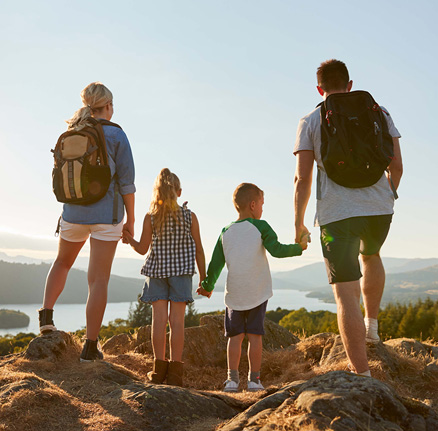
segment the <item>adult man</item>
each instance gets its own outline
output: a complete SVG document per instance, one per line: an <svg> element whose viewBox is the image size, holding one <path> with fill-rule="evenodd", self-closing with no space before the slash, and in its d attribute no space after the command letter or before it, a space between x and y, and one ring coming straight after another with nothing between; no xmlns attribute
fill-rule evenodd
<svg viewBox="0 0 438 431"><path fill-rule="evenodd" d="M310 233L304 224L304 216L311 192L313 165L315 159L318 168L317 185L317 209L314 226L321 226L321 243L329 280L332 285L337 305L339 330L352 370L359 374L370 376L366 350L366 341L378 343L377 320L385 279L385 274L379 252L389 230L393 212L394 196L385 172L375 185L361 188L351 188L340 186L328 177L321 159L321 129L320 106L301 119L298 127L294 153L297 157L295 180L295 220L296 242ZM343 62L336 60L328 60L320 65L317 71L317 90L324 100L331 94L350 92L353 83L349 78L348 70ZM396 190L402 175L402 162L399 141L400 135L388 113L385 116L394 147L394 157L388 168L390 177ZM362 290L365 312L365 322L360 309L360 294ZM363 278L359 266L359 253L361 254Z"/></svg>

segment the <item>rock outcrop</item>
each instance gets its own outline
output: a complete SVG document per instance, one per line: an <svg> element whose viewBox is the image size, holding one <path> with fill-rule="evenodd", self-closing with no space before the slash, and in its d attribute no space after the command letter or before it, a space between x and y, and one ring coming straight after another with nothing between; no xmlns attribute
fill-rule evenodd
<svg viewBox="0 0 438 431"><path fill-rule="evenodd" d="M71 358L75 358L79 359L81 349L79 345L76 343L71 335L62 331L54 331L43 336L37 337L31 340L25 353L25 357L30 360L40 360L55 361L60 360L67 355Z"/></svg>
<svg viewBox="0 0 438 431"><path fill-rule="evenodd" d="M324 430L345 431L438 431L438 370L437 345L407 339L393 340L367 347L373 378L361 377L345 371L347 359L339 336L330 333L320 334L301 340L271 322L267 322L262 371L265 391L259 393L227 394L210 390L221 387L225 373L226 340L223 336L222 316L205 316L200 327L186 328L186 380L191 389L162 385L150 385L145 377L152 365L152 355L137 354L139 347L150 343L150 327L142 328L134 334L121 334L105 343L106 361L79 363L80 341L67 333L58 331L33 339L25 353L0 358L0 429L8 430L29 429L36 431L58 430L113 431L173 430L190 431L212 430L231 431L265 431L269 430L314 431Z"/></svg>
<svg viewBox="0 0 438 431"><path fill-rule="evenodd" d="M438 429L438 414L425 404L398 396L392 388L376 379L358 376L347 372L335 371L314 378L304 383L296 383L287 386L275 394L265 398L221 427L220 431L289 430L294 431L315 430L325 430L348 431L355 430L392 431L434 431Z"/></svg>
<svg viewBox="0 0 438 431"><path fill-rule="evenodd" d="M226 366L226 359L227 339L224 335L224 329L223 316L203 316L200 322L200 326L185 328L184 359L186 363L200 366L204 365L219 366L223 367ZM150 340L151 331L150 326L142 327L133 335L127 334L117 335L109 339L103 346L104 352L110 354L120 354L130 352L152 354L152 348ZM288 330L265 318L265 335L263 338L263 346L266 351L271 351L290 347L290 346L299 342L299 338L292 334ZM244 341L242 349L246 351L246 344Z"/></svg>

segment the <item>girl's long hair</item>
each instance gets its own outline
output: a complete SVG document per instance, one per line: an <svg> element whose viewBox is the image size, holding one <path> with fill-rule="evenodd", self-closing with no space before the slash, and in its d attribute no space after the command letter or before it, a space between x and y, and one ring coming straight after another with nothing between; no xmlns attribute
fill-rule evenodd
<svg viewBox="0 0 438 431"><path fill-rule="evenodd" d="M177 193L181 188L179 178L167 168L163 168L160 172L155 181L152 196L149 213L154 217L154 227L157 233L160 233L169 214L170 214L175 221L179 222L180 209L177 203Z"/></svg>
<svg viewBox="0 0 438 431"><path fill-rule="evenodd" d="M89 124L87 120L92 117L94 112L98 111L104 107L113 100L113 96L110 90L101 83L99 82L93 82L83 89L81 93L81 98L83 106L73 114L72 118L66 120L69 130L75 129L76 130L80 130Z"/></svg>

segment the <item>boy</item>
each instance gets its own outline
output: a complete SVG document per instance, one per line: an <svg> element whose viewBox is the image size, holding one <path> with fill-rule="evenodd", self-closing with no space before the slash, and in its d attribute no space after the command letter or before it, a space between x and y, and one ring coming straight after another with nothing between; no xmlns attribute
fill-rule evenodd
<svg viewBox="0 0 438 431"><path fill-rule="evenodd" d="M239 215L238 219L223 229L213 252L212 258L206 276L196 293L209 297L226 262L228 274L225 290L225 336L229 337L227 350L228 376L224 388L224 392L237 392L239 381L238 365L240 361L241 345L246 333L248 337L248 356L249 360L248 391L264 390L260 377L262 350L262 335L264 335L264 319L268 300L272 295L272 282L265 249L274 257L287 257L301 255L303 250L307 248L307 235L297 244L285 245L278 242L277 236L267 222L260 220L263 211L264 193L255 184L243 183L236 188L233 197L234 205Z"/></svg>

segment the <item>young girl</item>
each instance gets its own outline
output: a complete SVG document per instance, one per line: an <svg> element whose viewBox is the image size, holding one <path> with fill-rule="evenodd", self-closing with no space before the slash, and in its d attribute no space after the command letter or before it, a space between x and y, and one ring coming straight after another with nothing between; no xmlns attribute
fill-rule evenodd
<svg viewBox="0 0 438 431"><path fill-rule="evenodd" d="M181 208L176 201L182 191L178 177L166 168L161 170L155 181L150 209L144 218L143 231L138 243L128 231L124 231L123 242L128 243L140 254L148 254L141 272L146 278L141 301L152 304L152 343L154 355L153 371L148 373L149 380L153 383L163 383L167 376L167 384L179 386L183 385L183 368L182 357L184 341L184 323L186 303L193 302L192 291L192 277L195 272L195 259L198 267L200 282L205 278L205 259L197 217L184 204ZM166 343L166 329L168 321L170 328L170 362L165 359Z"/></svg>

